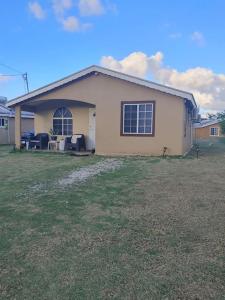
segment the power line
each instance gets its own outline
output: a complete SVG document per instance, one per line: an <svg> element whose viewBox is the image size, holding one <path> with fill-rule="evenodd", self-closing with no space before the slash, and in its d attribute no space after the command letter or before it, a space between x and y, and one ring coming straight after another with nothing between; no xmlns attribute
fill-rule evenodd
<svg viewBox="0 0 225 300"><path fill-rule="evenodd" d="M16 69L10 66L9 66L6 64L0 62L0 65L13 71L19 73L18 76L20 73L20 75L24 73L20 71L19 71Z"/></svg>
<svg viewBox="0 0 225 300"><path fill-rule="evenodd" d="M0 74L0 78L1 76L8 77L22 76L22 78L24 81L27 93L29 93L29 89L28 76L27 72L24 73L24 72L19 71L16 69L12 67L0 62L0 65L9 69L13 71L19 73L17 74L9 74L11 75L4 74Z"/></svg>

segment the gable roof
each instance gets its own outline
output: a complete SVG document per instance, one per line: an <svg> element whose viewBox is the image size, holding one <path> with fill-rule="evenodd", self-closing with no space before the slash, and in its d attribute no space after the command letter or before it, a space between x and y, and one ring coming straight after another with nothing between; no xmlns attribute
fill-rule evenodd
<svg viewBox="0 0 225 300"><path fill-rule="evenodd" d="M8 108L5 106L1 104L0 105L0 117L15 117L15 113L13 109ZM34 118L34 114L30 112L21 111L23 112L21 112L22 118Z"/></svg>
<svg viewBox="0 0 225 300"><path fill-rule="evenodd" d="M194 127L197 128L202 128L212 125L218 124L221 120L219 119L206 119L208 120L203 120L200 122L194 124Z"/></svg>
<svg viewBox="0 0 225 300"><path fill-rule="evenodd" d="M64 78L47 85L33 91L29 93L13 99L7 102L7 107L13 106L19 103L52 90L59 87L78 79L91 73L97 72L98 73L127 81L133 83L154 89L162 92L180 97L191 101L194 107L197 107L193 94L177 89L160 84L133 76L105 68L98 66L94 65L89 67L75 73Z"/></svg>

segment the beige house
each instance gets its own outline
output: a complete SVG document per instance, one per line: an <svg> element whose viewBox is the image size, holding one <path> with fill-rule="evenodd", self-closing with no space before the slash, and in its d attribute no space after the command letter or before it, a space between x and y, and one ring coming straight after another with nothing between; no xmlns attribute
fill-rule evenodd
<svg viewBox="0 0 225 300"><path fill-rule="evenodd" d="M99 155L128 155L132 154L147 155L162 155L165 146L168 155L182 155L188 152L192 145L192 121L196 108L195 100L192 94L135 77L97 66L92 66L74 74L10 101L7 106L15 108L16 114L16 127L15 134L17 147L20 148L21 118L21 110L34 112L35 116L34 128L36 133L48 133L51 129L59 136L68 136L81 133L85 135L86 143L89 150L94 148Z"/></svg>
<svg viewBox="0 0 225 300"><path fill-rule="evenodd" d="M205 120L198 123L194 124L194 131L195 139L203 139L219 137L224 137L224 136L221 131L220 125L218 120L213 119L211 120Z"/></svg>
<svg viewBox="0 0 225 300"><path fill-rule="evenodd" d="M8 108L4 105L0 104L0 144L15 144L15 115L14 111ZM26 112L22 112L21 115L21 132L33 131L34 129L34 116L32 113Z"/></svg>

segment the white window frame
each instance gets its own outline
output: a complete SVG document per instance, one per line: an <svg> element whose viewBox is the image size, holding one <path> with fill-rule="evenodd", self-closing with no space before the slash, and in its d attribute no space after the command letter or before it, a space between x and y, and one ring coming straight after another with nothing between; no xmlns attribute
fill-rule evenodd
<svg viewBox="0 0 225 300"><path fill-rule="evenodd" d="M72 134L70 135L73 135L73 117L63 117L65 116L59 117L54 117L54 115L57 110L56 110L53 115L53 127L52 127L54 131L54 120L62 120L62 135L58 134L54 134L54 135L59 136L71 136L69 135L64 134L64 120L69 120L67 119L72 120ZM66 107L60 107L59 109L65 108L66 109L72 114L70 110L71 109L69 109Z"/></svg>
<svg viewBox="0 0 225 300"><path fill-rule="evenodd" d="M210 136L219 136L219 127L210 127ZM215 130L217 130L217 134L212 134L212 129Z"/></svg>
<svg viewBox="0 0 225 300"><path fill-rule="evenodd" d="M152 136L154 133L154 127L153 129L154 123L154 102L150 101L150 102L145 101L147 102L140 102L128 103L124 103L122 104L123 114L122 134L126 136L127 135L138 135L142 136L144 135L148 136L148 135ZM151 120L151 132L146 132L148 133L142 132L143 133L138 132L139 126L139 109L140 105L151 105L152 110L151 111L152 115ZM137 122L136 126L137 130L136 132L125 132L125 107L127 106L137 106Z"/></svg>

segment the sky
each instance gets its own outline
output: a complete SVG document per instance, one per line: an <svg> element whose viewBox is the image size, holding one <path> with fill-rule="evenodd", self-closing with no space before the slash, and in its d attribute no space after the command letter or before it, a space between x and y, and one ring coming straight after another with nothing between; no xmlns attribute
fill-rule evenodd
<svg viewBox="0 0 225 300"><path fill-rule="evenodd" d="M11 99L25 93L25 86L21 75L15 76L6 76L28 73L30 91L94 64L137 76L188 91L193 93L202 113L225 110L225 0L191 0L187 1L169 0L141 0L137 1L125 0L20 0L1 0L0 8L0 95Z"/></svg>

